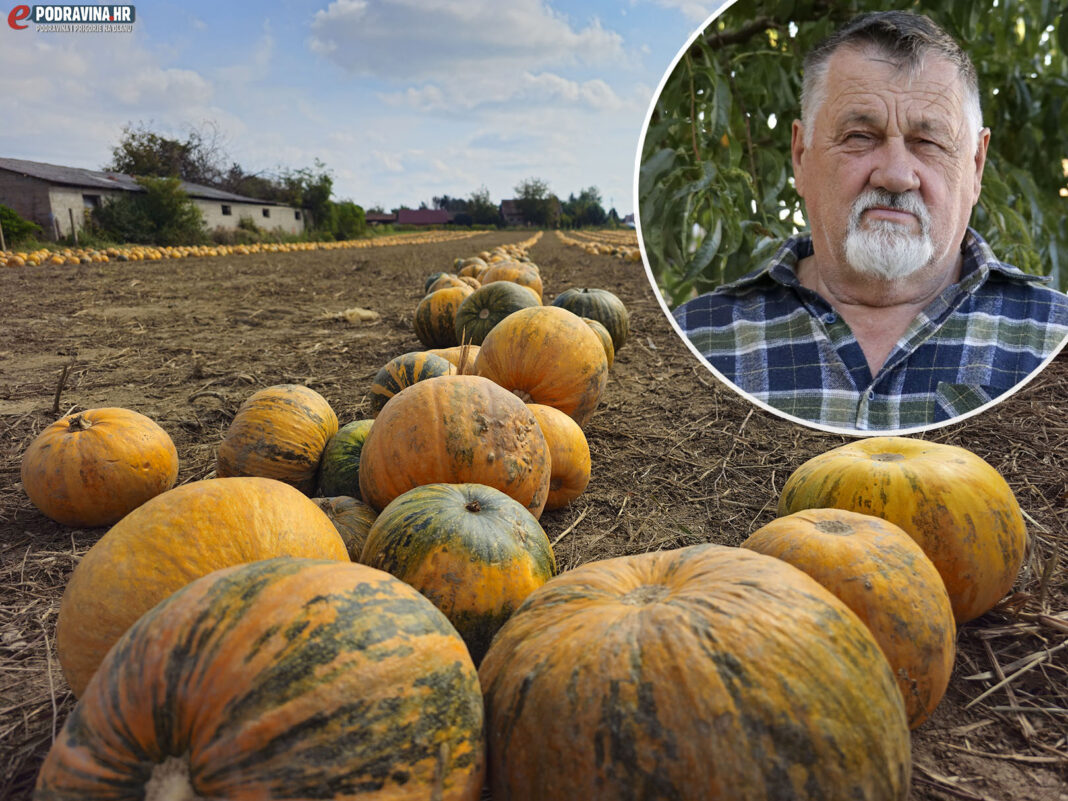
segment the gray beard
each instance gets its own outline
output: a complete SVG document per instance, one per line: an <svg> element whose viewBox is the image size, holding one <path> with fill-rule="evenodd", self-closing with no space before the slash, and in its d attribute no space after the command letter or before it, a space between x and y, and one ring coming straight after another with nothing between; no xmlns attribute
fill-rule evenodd
<svg viewBox="0 0 1068 801"><path fill-rule="evenodd" d="M929 264L934 254L934 247L930 237L930 218L925 206L917 196L895 195L878 190L872 190L858 197L851 212L845 243L845 260L857 273L887 281L901 281ZM887 205L914 213L921 222L921 233L913 234L900 225L884 220L874 220L862 227L860 218L864 211L874 205Z"/></svg>

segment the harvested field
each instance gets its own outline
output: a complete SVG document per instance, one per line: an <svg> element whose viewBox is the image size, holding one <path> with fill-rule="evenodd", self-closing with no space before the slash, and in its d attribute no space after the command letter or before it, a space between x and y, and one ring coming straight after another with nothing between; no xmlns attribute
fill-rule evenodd
<svg viewBox="0 0 1068 801"><path fill-rule="evenodd" d="M7 332L0 356L0 799L28 799L42 758L74 703L55 658L53 635L60 596L73 566L104 530L72 530L49 521L30 504L19 482L20 455L41 429L69 410L121 405L147 414L171 434L180 455L180 484L212 475L217 445L241 402L260 387L289 382L310 385L329 400L342 423L368 416L368 392L377 368L399 353L422 349L411 327L426 275L449 268L453 258L529 237L527 233L499 232L451 242L347 250L6 269L0 275L0 316ZM542 521L563 570L599 558L707 542L735 545L773 517L779 491L790 472L808 458L848 440L803 428L756 409L716 382L680 343L662 313L640 263L566 246L550 231L530 250L544 277L546 301L570 286L607 287L625 301L631 313L631 338L617 356L598 411L586 431L592 454L594 478L572 507L544 514ZM957 663L948 693L930 720L914 733L913 800L992 799L999 801L1065 801L1068 797L1068 542L1068 355L1066 351L1023 391L978 418L922 436L973 449L1007 477L1029 519L1032 548L1015 591L998 609L960 628ZM369 321L341 314L355 306L378 313Z"/></svg>

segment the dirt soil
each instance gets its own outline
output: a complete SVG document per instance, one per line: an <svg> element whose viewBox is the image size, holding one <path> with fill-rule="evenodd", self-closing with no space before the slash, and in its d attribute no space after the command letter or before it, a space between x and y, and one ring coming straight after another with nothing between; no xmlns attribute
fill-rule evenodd
<svg viewBox="0 0 1068 801"><path fill-rule="evenodd" d="M20 484L20 455L43 427L70 410L107 406L134 408L156 420L174 438L181 460L179 483L212 476L216 448L239 405L256 389L289 381L308 385L327 397L342 423L368 416L368 393L375 371L394 355L421 348L410 323L427 275L450 267L453 258L526 238L530 233L496 232L449 243L179 260L10 269L0 274L0 320L6 333L0 347L0 744L0 799L28 799L40 762L74 704L53 651L53 635L60 596L72 568L105 530L71 530L44 518L28 501ZM778 494L790 472L808 458L848 440L797 426L761 411L722 386L684 348L665 319L641 265L566 246L550 231L530 250L544 277L546 302L571 285L609 288L622 298L631 312L631 339L618 353L597 414L587 428L594 473L587 491L569 508L547 513L541 519L563 570L600 558L707 542L735 545L773 517ZM1068 797L1068 583L1062 566L1068 563L1068 353L1064 353L1021 392L980 417L923 436L968 447L1002 471L1029 517L1032 548L1013 595L997 609L960 629L957 662L948 693L932 717L914 733L913 799L995 799L999 801L1066 801ZM337 314L357 305L380 313L378 322L350 323ZM1003 671L1012 681L986 695L999 681L995 671Z"/></svg>

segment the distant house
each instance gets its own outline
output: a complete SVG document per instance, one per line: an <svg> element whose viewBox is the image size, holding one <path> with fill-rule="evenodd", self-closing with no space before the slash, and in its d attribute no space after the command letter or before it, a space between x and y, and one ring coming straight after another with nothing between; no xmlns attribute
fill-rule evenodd
<svg viewBox="0 0 1068 801"><path fill-rule="evenodd" d="M401 209L396 212L395 224L420 226L427 225L445 225L452 221L452 213L441 209Z"/></svg>
<svg viewBox="0 0 1068 801"><path fill-rule="evenodd" d="M365 219L368 225L372 226L397 223L397 215L391 213L371 212L367 212L365 215Z"/></svg>
<svg viewBox="0 0 1068 801"><path fill-rule="evenodd" d="M71 235L73 225L82 226L87 212L99 206L109 198L118 197L127 192L144 192L131 175L61 166L27 160L0 158L0 203L11 208L22 217L41 226L47 237L58 238ZM207 228L237 228L241 218L248 218L261 228L295 234L304 232L307 216L304 210L269 201L260 200L189 182L182 182L182 187L202 213Z"/></svg>

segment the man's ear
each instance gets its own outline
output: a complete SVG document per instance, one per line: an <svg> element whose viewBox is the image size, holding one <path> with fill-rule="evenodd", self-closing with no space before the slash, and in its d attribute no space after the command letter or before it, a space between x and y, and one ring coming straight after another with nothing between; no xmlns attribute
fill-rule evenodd
<svg viewBox="0 0 1068 801"><path fill-rule="evenodd" d="M794 177L795 189L802 198L804 197L804 183L803 156L805 151L804 138L804 130L801 121L795 119L792 124L791 139L791 153Z"/></svg>
<svg viewBox="0 0 1068 801"><path fill-rule="evenodd" d="M981 184L989 141L991 132L989 128L984 127L979 131L977 147L974 156L974 175L973 196L972 205L974 206L978 201L981 191Z"/></svg>

